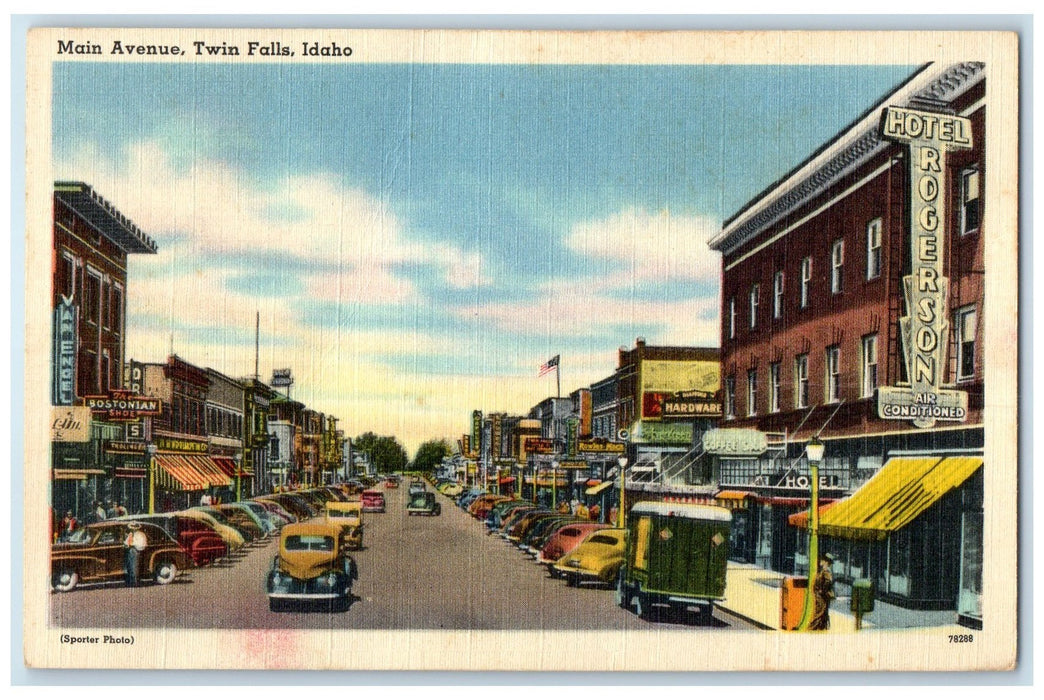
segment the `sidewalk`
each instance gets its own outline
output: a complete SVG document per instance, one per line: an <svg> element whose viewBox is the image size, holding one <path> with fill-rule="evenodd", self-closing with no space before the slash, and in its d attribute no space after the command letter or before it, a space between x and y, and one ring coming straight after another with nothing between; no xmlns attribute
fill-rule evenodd
<svg viewBox="0 0 1044 700"><path fill-rule="evenodd" d="M727 569L726 598L717 607L744 618L765 629L780 629L781 597L783 574L754 566L730 561ZM950 628L954 634L968 632L968 628L956 624L956 613L952 611L932 611L908 610L876 599L874 611L863 616L862 631L914 628ZM849 610L850 588L847 584L835 583L835 592L837 597L831 606L830 615L831 625L829 631L835 633L855 633L855 616Z"/></svg>

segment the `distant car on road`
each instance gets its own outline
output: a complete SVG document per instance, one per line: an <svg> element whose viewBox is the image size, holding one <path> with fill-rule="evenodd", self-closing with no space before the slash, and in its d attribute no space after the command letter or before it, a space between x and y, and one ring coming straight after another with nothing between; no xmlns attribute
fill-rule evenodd
<svg viewBox="0 0 1044 700"><path fill-rule="evenodd" d="M363 512L385 512L385 499L382 492L374 490L364 490L361 497L362 508Z"/></svg>
<svg viewBox="0 0 1044 700"><path fill-rule="evenodd" d="M411 497L416 494L426 492L426 488L424 483L420 481L414 481L410 483L408 490L409 496Z"/></svg>
<svg viewBox="0 0 1044 700"><path fill-rule="evenodd" d="M441 508L440 504L436 502L435 494L427 491L422 491L411 496L407 508L408 515L420 515L437 516L441 514Z"/></svg>
<svg viewBox="0 0 1044 700"><path fill-rule="evenodd" d="M52 545L51 554L52 588L59 592L72 592L79 584L123 580L125 573L125 551L124 542L132 525L136 525L144 533L147 544L138 557L139 571L135 573L138 579L150 579L157 584L170 584L183 571L194 567L194 563L189 553L158 525L139 521L107 521L80 528L61 541Z"/></svg>
<svg viewBox="0 0 1044 700"><path fill-rule="evenodd" d="M281 532L279 554L274 558L272 567L267 577L266 590L271 611L280 611L294 603L320 603L332 610L336 608L346 609L352 600L352 586L357 576L356 564L353 558L347 554L341 525L322 521L287 525Z"/></svg>

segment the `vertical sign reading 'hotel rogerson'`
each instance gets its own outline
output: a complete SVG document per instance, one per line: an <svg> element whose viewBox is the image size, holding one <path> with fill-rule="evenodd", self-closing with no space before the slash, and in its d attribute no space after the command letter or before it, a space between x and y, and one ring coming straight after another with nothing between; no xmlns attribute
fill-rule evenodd
<svg viewBox="0 0 1044 700"><path fill-rule="evenodd" d="M881 418L912 421L916 427L930 428L938 421L964 421L967 415L967 393L942 388L946 357L948 320L947 301L948 280L942 275L946 234L945 215L946 155L949 150L972 148L971 120L951 115L919 111L888 106L883 113L882 132L884 137L908 144L910 169L910 244L911 274L903 278L907 313L899 320L910 387L881 387L878 396L878 411Z"/></svg>

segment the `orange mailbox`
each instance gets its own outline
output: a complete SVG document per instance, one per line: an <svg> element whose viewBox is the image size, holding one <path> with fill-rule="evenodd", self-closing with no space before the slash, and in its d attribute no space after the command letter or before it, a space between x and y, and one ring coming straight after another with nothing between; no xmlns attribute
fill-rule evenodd
<svg viewBox="0 0 1044 700"><path fill-rule="evenodd" d="M808 585L808 578L801 576L792 576L783 578L781 592L781 605L780 630L796 630L800 623L803 611Z"/></svg>

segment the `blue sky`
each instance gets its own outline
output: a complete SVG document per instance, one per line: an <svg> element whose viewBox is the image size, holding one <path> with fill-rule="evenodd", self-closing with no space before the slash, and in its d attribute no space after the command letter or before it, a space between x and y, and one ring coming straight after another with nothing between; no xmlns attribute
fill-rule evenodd
<svg viewBox="0 0 1044 700"><path fill-rule="evenodd" d="M718 346L718 256L705 245L727 217L873 105L912 72L911 66L675 66L380 64L168 64L54 63L53 156L56 179L85 180L158 241L159 254L131 258L128 300L128 357L156 362L173 350L192 362L238 376L253 374L255 312L260 314L261 375L281 366L295 370L294 397L339 417L350 436L369 430L398 436L411 452L422 440L468 432L470 410L523 412L554 391L554 375L537 379L538 365L561 353L563 393L612 373L618 348L643 335L650 344Z"/></svg>

